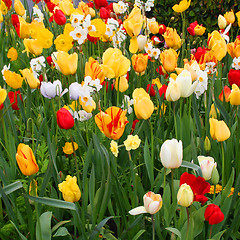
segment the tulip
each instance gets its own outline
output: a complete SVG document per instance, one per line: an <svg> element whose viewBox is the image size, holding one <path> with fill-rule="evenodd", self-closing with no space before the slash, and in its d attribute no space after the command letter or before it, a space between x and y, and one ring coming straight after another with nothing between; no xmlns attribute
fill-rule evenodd
<svg viewBox="0 0 240 240"><path fill-rule="evenodd" d="M156 21L152 21L148 23L148 25L149 29L152 34L157 34L159 31L159 25Z"/></svg>
<svg viewBox="0 0 240 240"><path fill-rule="evenodd" d="M198 36L202 36L205 32L206 28L202 26L202 23L201 25L197 25L194 29L196 35Z"/></svg>
<svg viewBox="0 0 240 240"><path fill-rule="evenodd" d="M220 14L218 17L218 25L220 29L225 29L227 25L227 21L226 21L225 17Z"/></svg>
<svg viewBox="0 0 240 240"><path fill-rule="evenodd" d="M155 84L148 84L146 90L147 94L148 92L150 96L155 96L156 94L156 92L154 88Z"/></svg>
<svg viewBox="0 0 240 240"><path fill-rule="evenodd" d="M209 223L210 225L217 224L223 221L224 219L224 215L221 210L217 205L213 204L209 204L206 209L204 215L205 220L210 222Z"/></svg>
<svg viewBox="0 0 240 240"><path fill-rule="evenodd" d="M41 54L42 54L43 49L41 45L39 44L38 40L34 39L24 39L23 41L25 48L26 49L22 52L27 52L27 54L28 56L30 52L31 53L36 56L40 55Z"/></svg>
<svg viewBox="0 0 240 240"><path fill-rule="evenodd" d="M36 89L40 84L40 83L39 79L35 78L34 74L31 70L26 68L27 69L20 70L21 73L23 77L26 81L30 87L32 89Z"/></svg>
<svg viewBox="0 0 240 240"><path fill-rule="evenodd" d="M3 76L5 79L7 84L14 89L17 89L22 87L22 85L23 79L21 75L14 72L8 71L10 70L5 70L3 74Z"/></svg>
<svg viewBox="0 0 240 240"><path fill-rule="evenodd" d="M120 76L122 77L117 78L114 84L114 86L117 92L118 88L119 86L119 91L121 92L125 92L128 88L129 86L127 78L124 76ZM119 84L118 82L119 80Z"/></svg>
<svg viewBox="0 0 240 240"><path fill-rule="evenodd" d="M66 201L74 203L75 202L79 201L81 197L81 192L77 184L77 179L74 175L74 177L71 177L69 174L64 181L58 185L59 190L61 191L63 195L63 199Z"/></svg>
<svg viewBox="0 0 240 240"><path fill-rule="evenodd" d="M198 160L202 173L204 179L206 180L210 180L212 175L213 168L216 168L216 163L212 157L198 156Z"/></svg>
<svg viewBox="0 0 240 240"><path fill-rule="evenodd" d="M107 7L108 5L108 4L107 0L94 0L94 2L96 9L100 9L102 7Z"/></svg>
<svg viewBox="0 0 240 240"><path fill-rule="evenodd" d="M125 147L127 151L134 150L136 149L140 146L141 140L138 136L139 135L132 136L134 135L128 135L127 139L123 142Z"/></svg>
<svg viewBox="0 0 240 240"><path fill-rule="evenodd" d="M177 101L181 96L181 94L177 83L175 83L177 82L173 80L172 82L171 80L167 87L165 94L166 96L166 100L169 101Z"/></svg>
<svg viewBox="0 0 240 240"><path fill-rule="evenodd" d="M181 185L179 189L177 194L177 198L178 204L184 207L190 207L188 206L192 205L194 199L194 195L192 190L190 186L185 183Z"/></svg>
<svg viewBox="0 0 240 240"><path fill-rule="evenodd" d="M159 34L161 35L165 33L166 31L166 26L164 24L160 24L159 27Z"/></svg>
<svg viewBox="0 0 240 240"><path fill-rule="evenodd" d="M133 68L135 72L140 74L142 75L144 74L147 67L148 60L148 56L147 54L143 54L139 53L141 54L134 54L131 59L132 61Z"/></svg>
<svg viewBox="0 0 240 240"><path fill-rule="evenodd" d="M238 21L238 25L240 28L240 12L239 10L236 14Z"/></svg>
<svg viewBox="0 0 240 240"><path fill-rule="evenodd" d="M233 10L232 10L228 12L227 11L224 15L225 20L226 18L227 24L231 24L229 23L233 24L235 21L235 16Z"/></svg>
<svg viewBox="0 0 240 240"><path fill-rule="evenodd" d="M204 149L207 153L208 152L211 150L211 143L207 135L204 141Z"/></svg>
<svg viewBox="0 0 240 240"><path fill-rule="evenodd" d="M171 139L173 140L167 140L162 144L160 152L160 159L162 163L165 168L177 168L181 166L182 162L183 154L183 149L182 142L180 139L179 142L175 139Z"/></svg>
<svg viewBox="0 0 240 240"><path fill-rule="evenodd" d="M57 111L57 122L58 126L62 129L71 129L74 125L74 120L71 114L67 109L63 108L62 108Z"/></svg>
<svg viewBox="0 0 240 240"><path fill-rule="evenodd" d="M13 47L12 47L8 50L7 57L10 58L10 61L14 61L17 60L18 56L17 50Z"/></svg>
<svg viewBox="0 0 240 240"><path fill-rule="evenodd" d="M7 91L4 89L0 87L0 107L2 105L5 100L7 96Z"/></svg>
<svg viewBox="0 0 240 240"><path fill-rule="evenodd" d="M229 102L230 101L229 96L231 92L231 90L228 86L224 86L224 88L220 94L219 97L220 101L224 102L222 101L226 100L224 101Z"/></svg>
<svg viewBox="0 0 240 240"><path fill-rule="evenodd" d="M161 62L164 68L167 72L173 72L177 66L177 63L178 55L176 51L172 49L168 49L168 50L163 51L160 55Z"/></svg>
<svg viewBox="0 0 240 240"><path fill-rule="evenodd" d="M189 8L191 1L192 0L187 1L189 0L181 0L179 4L175 4L172 8L174 11L179 13L183 12Z"/></svg>
<svg viewBox="0 0 240 240"><path fill-rule="evenodd" d="M19 16L23 16L25 13L25 9L23 5L20 0L14 0L14 7L15 11Z"/></svg>
<svg viewBox="0 0 240 240"><path fill-rule="evenodd" d="M229 96L231 106L232 105L238 105L236 106L240 105L240 92L239 87L235 84L232 85L232 90Z"/></svg>
<svg viewBox="0 0 240 240"><path fill-rule="evenodd" d="M78 144L74 142L73 143L71 142L66 142L63 148L63 152L68 155L72 154L72 153L78 149ZM74 146L74 151L73 148L73 144Z"/></svg>
<svg viewBox="0 0 240 240"><path fill-rule="evenodd" d="M128 123L126 115L127 111L128 110L124 110L124 111L120 108L114 106L109 108L104 112L102 111L96 115L95 116L95 121L97 125L101 132L105 134L105 136L111 139L115 140L119 139L122 135L125 129L126 124Z"/></svg>
<svg viewBox="0 0 240 240"><path fill-rule="evenodd" d="M16 155L16 159L19 167L22 173L27 176L33 175L39 171L39 168L36 162L36 160L32 150L29 146L22 143L21 142L18 146Z"/></svg>
<svg viewBox="0 0 240 240"><path fill-rule="evenodd" d="M11 104L12 109L15 110L19 110L18 103L18 95L20 99L22 101L23 101L22 96L20 91L15 91L17 92L10 91L8 94L9 99Z"/></svg>
<svg viewBox="0 0 240 240"><path fill-rule="evenodd" d="M87 63L86 61L85 68L85 76L89 76L93 79L91 80L99 79L101 83L104 81L105 77L101 68L98 61L91 57L90 57L88 61Z"/></svg>
<svg viewBox="0 0 240 240"><path fill-rule="evenodd" d="M216 141L221 142L227 140L230 136L231 135L230 131L228 127L224 121L218 121L217 119L211 118L209 119L210 127L210 134L213 140L218 140Z"/></svg>
<svg viewBox="0 0 240 240"><path fill-rule="evenodd" d="M161 209L162 205L162 199L160 194L156 194L152 192L149 192L145 194L143 198L144 206L141 206L133 209L129 211L129 214L134 215L142 214L143 213L147 213L154 214L158 212Z"/></svg>
<svg viewBox="0 0 240 240"><path fill-rule="evenodd" d="M149 94L142 88L136 88L133 92L134 108L135 114L138 119L146 119L150 118L154 110L154 105L150 98Z"/></svg>
<svg viewBox="0 0 240 240"><path fill-rule="evenodd" d="M240 86L240 70L230 69L229 73L228 74L228 80L230 85L233 86L231 85L236 84L239 88Z"/></svg>
<svg viewBox="0 0 240 240"><path fill-rule="evenodd" d="M180 48L182 43L181 42L180 36L177 33L176 29L174 29L167 27L166 31L163 35L164 38L166 43L169 48L173 48L175 50Z"/></svg>
<svg viewBox="0 0 240 240"><path fill-rule="evenodd" d="M236 57L237 59L240 55L240 36L237 36L234 42L228 43L227 46L227 50L229 54L230 54L233 59Z"/></svg>
<svg viewBox="0 0 240 240"><path fill-rule="evenodd" d="M102 58L103 62L103 63L101 66L102 69L104 74L107 78L117 78L126 74L129 69L130 65L131 64L129 59L122 55L122 51L116 48L108 48L103 54Z"/></svg>
<svg viewBox="0 0 240 240"><path fill-rule="evenodd" d="M142 51L147 43L147 36L141 35L140 34L137 38L138 48L141 52Z"/></svg>
<svg viewBox="0 0 240 240"><path fill-rule="evenodd" d="M56 96L60 96L60 97L68 91L66 88L62 93L62 84L59 80L55 80L53 83L49 82L42 82L41 84L40 91L43 96L49 99L55 98Z"/></svg>

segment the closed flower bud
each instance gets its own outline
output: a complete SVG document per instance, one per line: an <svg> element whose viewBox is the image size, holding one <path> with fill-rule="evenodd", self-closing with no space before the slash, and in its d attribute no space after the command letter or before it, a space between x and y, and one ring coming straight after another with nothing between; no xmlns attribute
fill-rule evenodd
<svg viewBox="0 0 240 240"><path fill-rule="evenodd" d="M178 204L184 207L190 207L188 206L192 205L194 199L194 195L192 190L190 186L185 183L181 185L179 189L177 194L177 198Z"/></svg>
<svg viewBox="0 0 240 240"><path fill-rule="evenodd" d="M119 86L119 91L121 92L125 92L128 88L129 86L127 78L124 76L120 76L122 77L117 78L114 84L114 86L117 92L118 88ZM118 82L119 78L120 80L118 84Z"/></svg>
<svg viewBox="0 0 240 240"><path fill-rule="evenodd" d="M218 25L220 29L225 29L226 25L227 25L227 21L226 21L225 17L224 17L220 14L218 17Z"/></svg>
<svg viewBox="0 0 240 240"><path fill-rule="evenodd" d="M10 61L14 61L17 60L18 56L17 50L13 47L12 47L8 50L7 57L10 58Z"/></svg>
<svg viewBox="0 0 240 240"><path fill-rule="evenodd" d="M141 54L134 54L131 59L132 60L132 64L135 72L137 73L141 73L143 75L147 67L148 61L148 55L146 54L147 55Z"/></svg>
<svg viewBox="0 0 240 240"><path fill-rule="evenodd" d="M220 142L227 140L230 137L231 133L226 123L222 120L223 121L218 121L217 119L211 118L209 119L210 127L210 134L213 140L216 140Z"/></svg>
<svg viewBox="0 0 240 240"><path fill-rule="evenodd" d="M71 177L69 174L64 181L58 185L59 190L61 191L63 195L63 199L66 201L71 202L76 202L80 200L81 196L81 192L77 184L77 179L74 175L74 177Z"/></svg>
<svg viewBox="0 0 240 240"><path fill-rule="evenodd" d="M205 220L209 222L210 225L217 224L223 221L224 219L224 215L221 210L217 205L213 204L209 204L206 209L204 214Z"/></svg>
<svg viewBox="0 0 240 240"><path fill-rule="evenodd" d="M215 168L217 167L213 168L211 177L211 181L213 185L217 185L219 181L219 174L217 168Z"/></svg>
<svg viewBox="0 0 240 240"><path fill-rule="evenodd" d="M160 55L161 62L164 68L167 72L173 72L177 66L177 63L178 55L176 51L172 49L168 49L168 50L163 51Z"/></svg>
<svg viewBox="0 0 240 240"><path fill-rule="evenodd" d="M138 48L140 51L143 50L147 42L147 36L141 35L140 34L137 38L138 46Z"/></svg>
<svg viewBox="0 0 240 240"><path fill-rule="evenodd" d="M183 154L183 149L182 142L180 139L179 142L175 139L171 139L173 140L167 140L162 144L160 152L160 159L162 163L165 168L177 168L181 166L182 162Z"/></svg>
<svg viewBox="0 0 240 240"><path fill-rule="evenodd" d="M69 129L73 127L74 125L74 120L71 114L67 109L63 108L62 108L57 111L57 122L58 126L62 129Z"/></svg>
<svg viewBox="0 0 240 240"><path fill-rule="evenodd" d="M208 137L206 136L204 143L204 148L206 152L209 152L211 149L211 143Z"/></svg>
<svg viewBox="0 0 240 240"><path fill-rule="evenodd" d="M233 10L232 10L228 12L227 11L224 15L225 20L226 18L227 24L231 24L229 23L233 24L235 21L235 16Z"/></svg>
<svg viewBox="0 0 240 240"><path fill-rule="evenodd" d="M240 92L239 87L235 84L232 85L232 90L229 96L231 106L232 105L236 105L236 106L240 105Z"/></svg>
<svg viewBox="0 0 240 240"><path fill-rule="evenodd" d="M212 157L198 156L198 160L202 173L204 179L206 180L210 180L211 178L213 169L216 168L216 163L215 163L213 158Z"/></svg>
<svg viewBox="0 0 240 240"><path fill-rule="evenodd" d="M36 162L36 160L32 150L29 146L22 143L21 142L18 146L16 155L16 159L19 167L21 171L24 175L29 176L34 174L38 172L39 168Z"/></svg>
<svg viewBox="0 0 240 240"><path fill-rule="evenodd" d="M19 0L14 0L14 8L16 12L19 16L23 16L25 13L25 9L21 1Z"/></svg>

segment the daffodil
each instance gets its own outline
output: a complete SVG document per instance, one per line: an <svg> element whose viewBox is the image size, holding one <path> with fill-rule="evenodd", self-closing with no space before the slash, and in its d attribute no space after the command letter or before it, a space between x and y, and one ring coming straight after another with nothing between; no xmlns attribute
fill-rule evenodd
<svg viewBox="0 0 240 240"><path fill-rule="evenodd" d="M63 34L59 35L55 40L54 43L57 51L63 51L68 52L73 46L73 38L68 34Z"/></svg>

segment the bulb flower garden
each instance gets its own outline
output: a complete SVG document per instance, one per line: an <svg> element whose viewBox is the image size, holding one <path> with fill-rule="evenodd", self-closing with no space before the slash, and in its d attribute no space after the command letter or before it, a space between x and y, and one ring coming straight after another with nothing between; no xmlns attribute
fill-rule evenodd
<svg viewBox="0 0 240 240"><path fill-rule="evenodd" d="M26 0L0 0L0 46L1 52L0 71L0 239L42 240L55 239L131 239L240 239L239 225L240 183L240 89L240 38L238 34L240 25L240 6L228 9L217 16L213 30L195 18L190 11L192 0L179 0L161 11L170 10L174 18L179 18L178 26L159 22L153 11L156 3L152 0L120 1L112 3L102 0L75 3L70 0L35 0L30 9Z"/></svg>

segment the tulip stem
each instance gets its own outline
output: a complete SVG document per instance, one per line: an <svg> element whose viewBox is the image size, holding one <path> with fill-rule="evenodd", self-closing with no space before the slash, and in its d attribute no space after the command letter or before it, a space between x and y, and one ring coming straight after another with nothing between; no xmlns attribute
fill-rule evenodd
<svg viewBox="0 0 240 240"><path fill-rule="evenodd" d="M185 12L183 12L181 13L182 21L182 43L181 54L181 58L180 67L184 66L183 65L183 60L185 56L184 54L186 42L185 40L186 36L185 27L186 23L185 18Z"/></svg>
<svg viewBox="0 0 240 240"><path fill-rule="evenodd" d="M189 215L189 209L190 208L186 207L187 215L187 228L186 239L188 240L189 230L189 224L190 226L189 221L190 215L189 217L190 213Z"/></svg>
<svg viewBox="0 0 240 240"><path fill-rule="evenodd" d="M76 153L75 149L74 144L72 133L71 131L71 140L73 149L73 153L75 162L75 165L77 173L77 180L80 181L79 168L78 167Z"/></svg>
<svg viewBox="0 0 240 240"><path fill-rule="evenodd" d="M172 203L174 203L174 169L171 169L171 183L172 197Z"/></svg>
<svg viewBox="0 0 240 240"><path fill-rule="evenodd" d="M211 239L212 231L213 225L210 225L210 228L209 239Z"/></svg>
<svg viewBox="0 0 240 240"><path fill-rule="evenodd" d="M150 119L148 119L150 127L151 141L151 153L152 163L154 167L154 142L153 129ZM151 187L153 183L154 182L151 182Z"/></svg>
<svg viewBox="0 0 240 240"><path fill-rule="evenodd" d="M119 85L120 81L120 78L118 78L117 87L117 105L116 105L118 108L119 104L119 87L120 83ZM116 78L116 80L117 80L117 79ZM116 85L116 82L115 83Z"/></svg>
<svg viewBox="0 0 240 240"><path fill-rule="evenodd" d="M215 200L216 192L216 185L214 185L214 191L213 200Z"/></svg>
<svg viewBox="0 0 240 240"><path fill-rule="evenodd" d="M166 168L164 166L164 181L163 190L163 194L164 194L166 183Z"/></svg>
<svg viewBox="0 0 240 240"><path fill-rule="evenodd" d="M173 110L174 114L174 122L175 132L176 138L178 141L178 135L177 126L176 113L176 102L174 102Z"/></svg>
<svg viewBox="0 0 240 240"><path fill-rule="evenodd" d="M222 158L222 185L224 188L226 184L226 180L225 167L225 162L224 153L224 149L223 142L221 142L221 146Z"/></svg>
<svg viewBox="0 0 240 240"><path fill-rule="evenodd" d="M155 240L155 225L154 218L154 214L151 215L152 223L152 239Z"/></svg>

